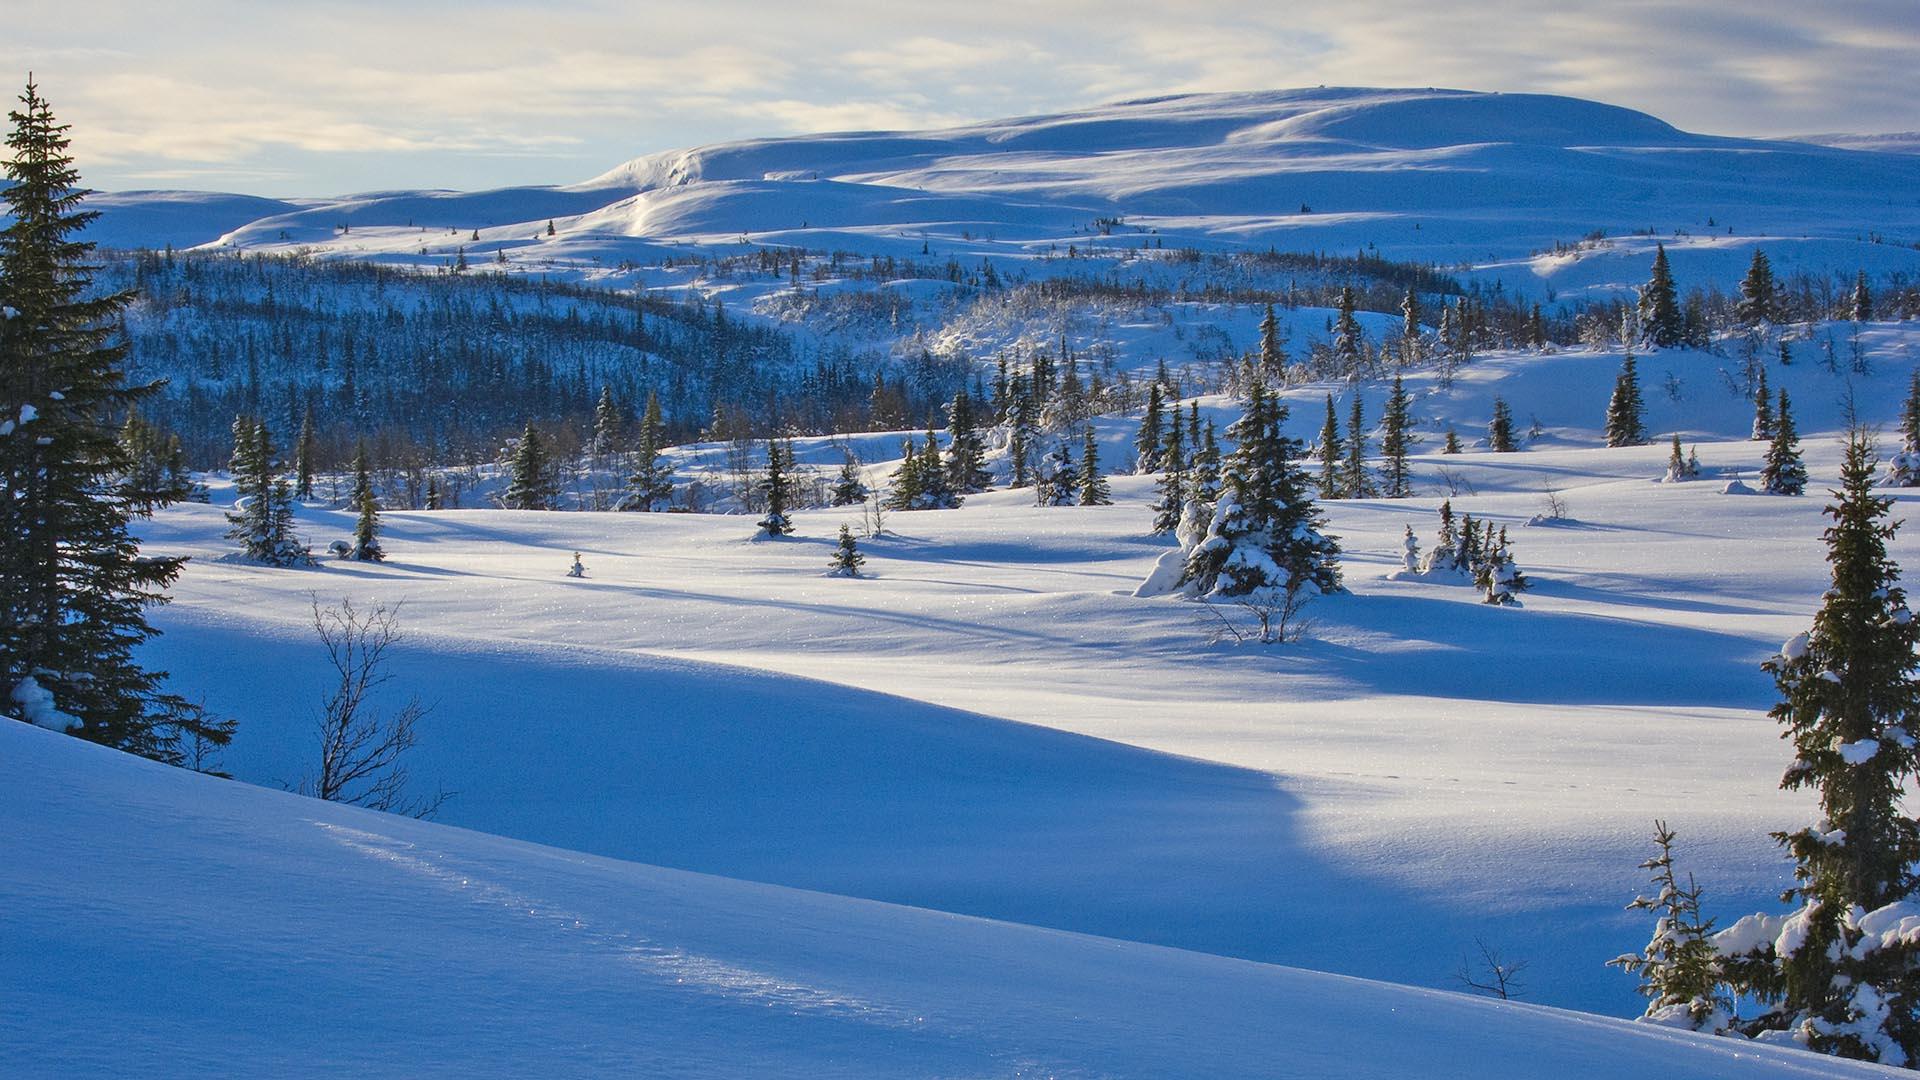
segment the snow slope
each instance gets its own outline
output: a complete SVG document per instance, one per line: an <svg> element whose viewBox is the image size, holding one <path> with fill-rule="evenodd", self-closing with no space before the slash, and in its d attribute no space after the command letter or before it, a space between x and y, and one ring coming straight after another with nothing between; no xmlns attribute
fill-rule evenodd
<svg viewBox="0 0 1920 1080"><path fill-rule="evenodd" d="M1615 237L1646 230L1669 241L1681 279L1727 281L1712 253L1765 243L1777 269L1883 273L1920 268L1920 206L1911 198L1920 170L1914 156L1685 133L1641 112L1565 97L1423 89L1316 89L1158 98L933 131L845 133L744 141L648 155L571 187L384 193L320 200L237 222L224 204L202 215L194 241L251 250L312 250L331 255L441 265L461 246L508 255L522 271L586 273L658 262L664 250L754 242L901 255L1016 258L1065 248L1167 246L1377 252L1396 259L1466 265L1522 263L1528 272L1498 275L1510 287L1577 289L1612 283L1561 265L1529 262L1536 254L1600 231ZM137 217L181 196L129 194L108 210L99 235L124 244L188 237L181 218L144 226Z"/></svg>
<svg viewBox="0 0 1920 1080"><path fill-rule="evenodd" d="M186 693L247 724L227 763L243 778L271 785L300 779L323 672L304 620L311 600L400 603L415 638L397 666L398 683L434 706L415 773L462 793L444 811L447 822L614 857L1427 986L1446 986L1477 936L1530 963L1529 1000L1622 1015L1635 1008L1630 981L1601 962L1645 941L1645 921L1620 909L1636 890L1652 818L1669 819L1718 916L1770 909L1790 870L1766 835L1804 820L1810 803L1776 788L1787 760L1766 711L1773 689L1758 664L1804 626L1826 582L1819 538L1848 386L1871 422L1890 423L1912 367L1912 327L1879 323L1862 334L1869 374L1830 373L1810 355L1769 373L1796 401L1815 480L1805 499L1722 496L1724 480L1757 472L1762 446L1742 439L1752 407L1725 387L1730 357L1680 351L1642 357L1650 427L1696 441L1710 480L1660 485L1665 448L1599 449L1598 426L1618 354L1492 356L1462 371L1449 388L1424 371L1410 381L1422 440L1415 500L1329 503L1354 596L1317 605L1314 640L1285 650L1209 646L1210 617L1190 604L1131 596L1168 546L1146 533L1150 478L1117 476L1113 508L1036 509L1025 492L988 492L958 511L892 515L893 537L866 543L871 581L821 578L843 512L800 512L795 540L755 543L749 516L454 511L386 514L390 563L281 572L229 562L216 507L174 507L145 529L156 550L194 554L151 655ZM1450 488L1455 509L1510 527L1522 568L1538 583L1520 611L1486 608L1466 589L1390 581L1405 524L1430 544L1436 507ZM1449 425L1472 447L1497 393L1542 434L1519 455L1435 453ZM311 507L301 524L318 546L351 530L350 515ZM1291 391L1296 433L1318 426L1322 392L1343 386ZM1557 487L1574 522L1528 528ZM1129 421L1104 422L1105 460L1123 462ZM808 440L800 456L830 470L841 460L831 443ZM584 582L561 576L577 550L590 570ZM1914 566L1920 541L1907 532L1894 553ZM1380 415L1381 386L1365 384L1367 415ZM1232 402L1202 402L1221 421Z"/></svg>
<svg viewBox="0 0 1920 1080"><path fill-rule="evenodd" d="M7 1002L0 1043L8 1076L550 1076L1173 1076L1734 1078L1891 1075L1890 1071L1615 1021L621 863L332 805L157 766L20 724L0 723L0 754L10 767L0 812L11 824L0 880L7 944L0 957Z"/></svg>

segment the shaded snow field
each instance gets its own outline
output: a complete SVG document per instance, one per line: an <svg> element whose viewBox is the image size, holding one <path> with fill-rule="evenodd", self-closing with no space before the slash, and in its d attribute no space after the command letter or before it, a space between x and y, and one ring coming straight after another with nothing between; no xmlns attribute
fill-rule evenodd
<svg viewBox="0 0 1920 1080"><path fill-rule="evenodd" d="M757 542L750 517L460 511L385 514L390 563L280 571L227 562L218 507L176 506L146 528L153 550L195 554L149 655L185 693L244 723L226 764L248 781L292 784L302 775L325 671L306 622L310 601L400 604L412 641L397 655L395 688L432 704L413 772L457 792L442 821L600 855L1373 978L1446 988L1477 937L1527 964L1527 1000L1624 1015L1636 1010L1631 980L1600 965L1645 940L1646 920L1620 909L1634 894L1654 817L1680 830L1680 855L1723 920L1771 907L1790 870L1765 834L1803 821L1811 802L1776 790L1788 756L1765 712L1774 694L1758 664L1807 623L1824 585L1822 492L1838 473L1840 399L1849 383L1866 419L1890 421L1905 390L1910 328L1882 324L1869 332L1871 375L1839 376L1810 361L1769 371L1795 397L1813 481L1806 498L1721 495L1726 477L1756 475L1763 446L1742 439L1752 407L1721 386L1722 357L1676 352L1642 358L1652 430L1685 429L1708 478L1663 485L1664 445L1611 451L1592 445L1617 355L1490 357L1442 389L1424 372L1410 383L1427 451L1450 423L1470 442L1496 391L1546 429L1532 450L1417 458L1417 499L1327 503L1353 595L1314 604L1312 641L1268 649L1208 644L1210 616L1193 603L1130 596L1170 543L1146 534L1151 478L1114 477L1115 507L1034 509L1026 492L988 492L956 511L889 515L890 536L864 544L870 580L821 577L844 511L798 512L795 538ZM1457 511L1506 525L1533 587L1520 610L1485 607L1468 588L1389 581L1407 523L1428 544L1447 485ZM317 547L351 529L350 515L308 508L300 520ZM1318 427L1322 389L1292 392L1296 430ZM1528 527L1553 486L1573 520ZM1893 554L1912 565L1917 538L1903 534ZM802 457L834 459L825 442L802 445ZM1103 425L1115 455L1127 424ZM564 577L576 549L590 576ZM1680 398L1658 388L1672 370Z"/></svg>
<svg viewBox="0 0 1920 1080"><path fill-rule="evenodd" d="M0 806L11 826L0 886L6 932L0 974L7 998L0 1044L8 1077L605 1076L1030 1077L1265 1075L1383 1080L1410 1076L1724 1078L1892 1075L1891 1071L1613 1020L618 862L324 803L166 768L18 723L0 724L0 754L10 767Z"/></svg>

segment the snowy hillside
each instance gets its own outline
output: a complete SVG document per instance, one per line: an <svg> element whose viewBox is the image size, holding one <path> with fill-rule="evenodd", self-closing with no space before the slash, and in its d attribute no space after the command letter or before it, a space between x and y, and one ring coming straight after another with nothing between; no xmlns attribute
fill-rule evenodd
<svg viewBox="0 0 1920 1080"><path fill-rule="evenodd" d="M928 132L850 133L748 141L646 155L572 187L385 193L244 208L232 198L165 192L118 195L92 235L108 245L210 244L247 250L315 250L338 256L443 265L461 248L509 258L523 270L599 275L623 266L651 266L671 252L754 243L901 256L1025 258L1066 249L1229 248L1378 252L1392 259L1477 267L1509 288L1565 293L1620 284L1606 244L1554 258L1538 257L1586 238L1644 233L1667 239L1682 278L1719 274L1724 254L1764 241L1782 270L1887 272L1920 268L1920 206L1902 195L1920 182L1920 160L1905 155L1689 134L1634 111L1566 97L1453 90L1316 89L1160 98ZM1644 253L1634 250L1634 275L1644 273Z"/></svg>
<svg viewBox="0 0 1920 1080"><path fill-rule="evenodd" d="M8 1000L0 1041L8 1076L454 1076L1183 1076L1272 1075L1394 1079L1419 1076L1729 1078L1887 1075L1883 1070L1601 1019L621 863L321 803L158 766L16 723L0 724L0 750L12 777L0 795L11 838L0 876L0 905L10 914L0 969ZM1336 1033L1364 1030L1364 1049Z"/></svg>

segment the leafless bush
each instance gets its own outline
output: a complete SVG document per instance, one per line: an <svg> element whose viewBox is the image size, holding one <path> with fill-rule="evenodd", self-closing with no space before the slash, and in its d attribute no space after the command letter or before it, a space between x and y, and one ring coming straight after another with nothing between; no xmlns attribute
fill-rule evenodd
<svg viewBox="0 0 1920 1080"><path fill-rule="evenodd" d="M1529 965L1524 961L1508 961L1483 939L1476 937L1475 943L1479 956L1464 955L1453 977L1460 983L1471 990L1492 995L1502 1000L1509 1000L1520 997L1523 988L1517 977Z"/></svg>
<svg viewBox="0 0 1920 1080"><path fill-rule="evenodd" d="M1477 494L1477 490L1463 474L1452 468L1440 467L1437 474L1449 497L1471 496Z"/></svg>
<svg viewBox="0 0 1920 1080"><path fill-rule="evenodd" d="M402 640L396 608L382 605L362 613L344 598L337 607L322 608L316 599L312 607L313 624L339 681L325 701L316 727L321 749L318 771L300 784L299 791L312 797L420 818L431 817L453 794L442 789L431 796L416 798L408 794L409 775L404 759L417 741L416 724L428 711L417 699L410 699L396 711L385 715L371 706L369 695L393 678L387 669L390 649Z"/></svg>
<svg viewBox="0 0 1920 1080"><path fill-rule="evenodd" d="M1230 617L1223 604L1202 600L1201 606L1210 644L1257 642L1261 644L1289 644L1299 642L1311 632L1314 623L1303 614L1313 594L1303 583L1292 583L1278 595L1257 595L1232 599L1226 603L1250 616L1252 626L1243 626Z"/></svg>

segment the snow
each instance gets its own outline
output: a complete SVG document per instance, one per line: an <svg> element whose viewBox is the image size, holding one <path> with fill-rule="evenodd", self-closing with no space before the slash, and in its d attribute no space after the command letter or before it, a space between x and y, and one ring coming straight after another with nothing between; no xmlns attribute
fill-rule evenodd
<svg viewBox="0 0 1920 1080"><path fill-rule="evenodd" d="M640 279L618 267L658 264L664 254L752 243L889 255L1014 260L1043 274L1074 269L1032 260L1074 249L1106 259L1168 248L1376 252L1389 258L1463 268L1487 285L1547 298L1617 293L1644 280L1655 242L1664 242L1680 281L1736 282L1754 246L1765 246L1778 273L1912 273L1919 268L1920 207L1885 197L1920 182L1920 156L1691 134L1629 109L1558 96L1413 89L1316 88L1170 97L923 132L832 133L719 144L640 157L581 184L477 192L413 191L287 201L187 192L128 192L99 197L91 238L116 246L204 245L443 266L460 246L509 256L515 272Z"/></svg>
<svg viewBox="0 0 1920 1080"><path fill-rule="evenodd" d="M1851 766L1857 766L1865 764L1878 754L1880 747L1880 740L1867 738L1835 745L1835 749L1845 763Z"/></svg>
<svg viewBox="0 0 1920 1080"><path fill-rule="evenodd" d="M33 676L27 676L12 688L9 696L20 718L28 723L56 731L65 732L77 723L74 717L58 709L53 694Z"/></svg>
<svg viewBox="0 0 1920 1080"><path fill-rule="evenodd" d="M1432 1076L1752 1079L1886 1074L1870 1067L1611 1020L606 860L331 804L162 767L21 724L0 722L0 752L11 768L0 802L14 845L0 867L0 902L10 914L0 979L8 988L7 1075L25 1080L82 1075L308 1076L314 1074L438 1076L1205 1076L1280 1073L1353 1080Z"/></svg>

